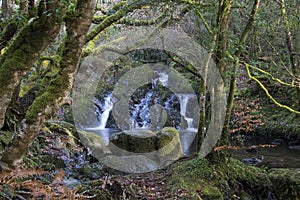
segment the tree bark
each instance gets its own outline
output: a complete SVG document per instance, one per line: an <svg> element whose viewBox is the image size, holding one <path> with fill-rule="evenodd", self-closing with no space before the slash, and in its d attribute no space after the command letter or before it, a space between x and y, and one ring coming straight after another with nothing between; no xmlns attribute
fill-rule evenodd
<svg viewBox="0 0 300 200"><path fill-rule="evenodd" d="M29 10L28 6L29 8L28 0L20 0L19 5L19 9L22 14L27 14L28 12L28 8Z"/></svg>
<svg viewBox="0 0 300 200"><path fill-rule="evenodd" d="M2 18L6 19L6 20L11 18L12 17L13 9L13 0L2 0L2 8L1 6L2 12Z"/></svg>
<svg viewBox="0 0 300 200"><path fill-rule="evenodd" d="M294 40L292 34L291 27L290 29L290 24L287 13L285 0L281 0L280 3L281 9L281 13L283 17L285 29L286 37L286 44L288 48L289 53L290 63L292 69L293 75L295 76L295 80L296 79L300 78L298 77L300 73L300 68L298 60L297 52L295 48ZM298 88L296 88L297 98L295 99L297 106L296 110L300 110L300 100L299 102L300 89Z"/></svg>
<svg viewBox="0 0 300 200"><path fill-rule="evenodd" d="M225 81L225 76L226 68L228 64L228 61L226 61L227 44L228 40L228 32L230 19L232 8L233 1L231 0L220 0L219 3L219 8L217 20L217 32L218 30L216 43L215 58L215 62L218 69L224 81ZM227 136L227 132L225 127L224 125L222 132L220 140L220 145L227 144L228 142Z"/></svg>
<svg viewBox="0 0 300 200"><path fill-rule="evenodd" d="M260 0L255 0L253 6L252 11L244 30L243 31L239 41L238 48L234 55L236 59L231 77L230 84L229 92L227 100L226 112L225 119L224 128L224 132L228 133L229 127L229 123L230 121L233 104L234 96L236 88L236 71L238 67L239 63L239 56L240 58L242 52L242 48L245 44L252 26L254 22L255 17L258 11L260 3ZM226 135L222 136L225 137L225 136Z"/></svg>
<svg viewBox="0 0 300 200"><path fill-rule="evenodd" d="M65 19L67 36L65 37L64 47L61 52L60 71L55 78L50 83L46 92L40 96L36 98L32 105L26 114L25 121L23 125L23 133L13 138L13 139L9 146L5 150L1 159L2 167L11 168L17 165L19 161L21 161L24 153L37 135L43 123L47 121L60 107L63 104L67 101L71 90L78 63L85 40L87 32L91 24L95 6L95 0L78 0L75 11L70 12Z"/></svg>
<svg viewBox="0 0 300 200"><path fill-rule="evenodd" d="M3 126L5 114L15 88L30 69L33 63L37 60L41 53L50 43L55 38L59 31L62 23L62 18L64 10L61 1L57 0L40 1L39 11L40 15L28 25L24 27L6 51L0 58L0 121L0 128Z"/></svg>

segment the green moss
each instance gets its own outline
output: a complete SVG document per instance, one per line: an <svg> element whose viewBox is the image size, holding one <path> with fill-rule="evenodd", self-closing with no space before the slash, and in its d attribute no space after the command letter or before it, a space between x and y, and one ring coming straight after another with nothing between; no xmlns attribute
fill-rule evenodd
<svg viewBox="0 0 300 200"><path fill-rule="evenodd" d="M8 145L14 135L14 133L12 132L0 131L0 151L4 149L6 145L7 146Z"/></svg>
<svg viewBox="0 0 300 200"><path fill-rule="evenodd" d="M178 162L172 166L171 177L169 183L169 189L175 191L182 189L196 193L200 191L201 198L206 199L224 199L225 196L234 197L238 199L249 199L254 198L267 199L271 194L281 199L300 199L300 194L299 190L300 182L300 170L278 169L273 169L268 172L264 169L259 168L247 165L235 159L230 159L225 162L220 162L217 160L212 160L196 158L185 162Z"/></svg>
<svg viewBox="0 0 300 200"><path fill-rule="evenodd" d="M260 136L274 137L279 138L285 138L291 140L291 139L295 139L300 136L300 125L298 124L281 125L276 122L272 123L268 123L263 126L257 126L254 131L254 133Z"/></svg>
<svg viewBox="0 0 300 200"><path fill-rule="evenodd" d="M279 199L284 199L289 200L300 199L300 189L299 191L300 185L300 170L298 169L273 169L268 173L271 181L275 187L276 189L276 193Z"/></svg>
<svg viewBox="0 0 300 200"><path fill-rule="evenodd" d="M178 131L174 128L170 127L166 127L164 128L158 133L157 134L158 139L157 144L157 149L160 149L167 145L171 142L173 138L179 135Z"/></svg>
<svg viewBox="0 0 300 200"><path fill-rule="evenodd" d="M151 152L155 150L156 150L156 140L155 133L145 130L146 131L138 130L140 131L135 131L115 134L111 139L111 142L115 145L122 149L132 152L137 153L142 153Z"/></svg>
<svg viewBox="0 0 300 200"><path fill-rule="evenodd" d="M224 198L222 194L218 188L209 186L207 186L202 189L203 193L203 199L208 200L223 200Z"/></svg>
<svg viewBox="0 0 300 200"><path fill-rule="evenodd" d="M48 106L49 105L55 105L55 101L59 99L60 97L64 97L64 93L65 87L67 87L69 83L68 77L65 71L65 74L61 73L54 79L50 82L50 84L47 89L47 91L40 96L36 98L29 110L27 111L26 116L26 122L28 123L32 123L36 121L40 113L42 113ZM48 115L52 115L53 113L47 109Z"/></svg>

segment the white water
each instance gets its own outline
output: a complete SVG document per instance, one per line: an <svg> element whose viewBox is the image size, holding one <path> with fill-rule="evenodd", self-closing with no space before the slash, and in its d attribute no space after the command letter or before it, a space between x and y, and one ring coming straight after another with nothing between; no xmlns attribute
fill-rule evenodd
<svg viewBox="0 0 300 200"><path fill-rule="evenodd" d="M179 94L181 95L176 95L179 97L180 101L180 113L183 118L187 121L187 126L186 130L193 132L197 132L197 129L193 128L193 118L188 117L187 114L188 103L190 99L194 97L194 95L190 94Z"/></svg>
<svg viewBox="0 0 300 200"><path fill-rule="evenodd" d="M151 106L159 104L168 112L173 111L174 115L174 110L176 106L174 108L174 102L177 102L179 99L180 107L180 112L178 111L178 115L180 114L181 118L185 120L186 124L181 121L180 134L181 140L184 152L188 152L190 147L191 142L198 130L193 126L194 119L189 116L193 116L193 108L189 107L190 101L195 98L195 94L174 94L169 97L164 102L160 102L157 98L160 98L155 94L155 89L159 84L163 86L167 87L169 77L167 73L163 72L156 72L156 78L152 80L152 87L139 102L138 104L132 105L131 110L130 129L146 129L150 128L151 124L151 118L150 114ZM95 102L99 108L97 112L98 117L99 121L99 126L94 129L98 130L97 132L103 139L106 146L109 142L109 138L110 134L109 129L104 129L106 128L110 113L113 108L112 93L106 96L102 102L97 101ZM180 125L177 127L178 129ZM158 100L158 102L155 101Z"/></svg>
<svg viewBox="0 0 300 200"><path fill-rule="evenodd" d="M169 75L168 74L164 72L160 72L159 74L158 72L159 78L158 79L161 85L163 86L167 86L168 84Z"/></svg>
<svg viewBox="0 0 300 200"><path fill-rule="evenodd" d="M104 102L102 106L101 106L103 110L103 112L101 114L100 120L99 124L98 129L105 129L109 116L111 109L112 111L113 105L112 98L112 94L109 94L108 96L104 98Z"/></svg>

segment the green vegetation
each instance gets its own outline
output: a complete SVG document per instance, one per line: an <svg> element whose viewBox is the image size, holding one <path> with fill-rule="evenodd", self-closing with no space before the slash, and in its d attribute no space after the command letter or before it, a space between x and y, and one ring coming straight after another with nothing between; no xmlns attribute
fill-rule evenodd
<svg viewBox="0 0 300 200"><path fill-rule="evenodd" d="M300 33L300 13L299 0L275 0L271 1L251 0L205 0L201 1L179 0L169 1L147 0L106 1L86 0L1 0L0 20L0 199L213 199L300 199L300 169L256 167L231 158L227 150L246 149L245 154L252 159L259 159L258 146L247 147L248 143L254 136L267 138L267 146L277 141L284 148L297 153L300 148ZM200 116L199 125L196 140L198 151L208 134L205 130L209 127L211 117L217 118L222 112L212 113L214 100L226 101L225 122L214 127L222 127L222 133L217 146L204 158L184 157L180 139L179 121L186 127L188 120L182 121L181 105L176 98L172 103L179 108L173 113L163 112L162 116L151 115L151 126L165 127L156 132L130 130L121 131L106 144L100 136L85 130L91 124L95 125L95 109L93 100L101 100L105 95L118 87L117 83L123 86L114 102L122 102L122 97L130 99L128 107L141 102L144 95L158 82L152 83L146 70L140 70L139 77L130 77L132 82L122 80L128 71L138 69L142 65L157 71L164 65L176 77L168 82L174 88L181 88L180 93L189 93L191 88L195 91L200 109L186 114L191 118ZM174 164L152 173L129 175L102 165L105 161L120 166L124 165L130 171L135 158L139 158L139 172L144 170L142 163L147 163L146 169L155 169L159 160ZM116 128L129 125L122 115L128 108L124 104L107 121ZM161 95L152 104L161 104L175 92L169 87L161 84L155 88L155 95ZM134 34L117 38L121 34L140 26L149 28L149 39ZM176 44L168 44L168 38L160 37L152 40L161 29L167 30L164 36L176 38ZM117 147L130 151L133 155L122 157L122 163L117 156L110 154L120 151ZM210 75L215 67L223 83L213 90L211 86L219 81ZM208 52L200 55L189 55L199 45ZM196 44L182 44L186 33ZM156 151L162 156L135 155ZM161 49L152 49L152 43L160 42ZM196 66L192 59L198 60L204 66ZM186 81L181 81L174 71L182 75ZM223 88L228 94L225 100L222 95ZM229 142L234 139L238 140L235 147ZM73 113L71 103L79 108ZM114 125L116 119L121 119L120 124ZM173 45L180 47L171 52ZM181 36L169 35L173 31ZM84 97L76 102L78 95ZM73 115L80 117L77 122ZM109 52L105 57L101 52ZM76 130L76 125L84 130ZM148 83L141 86L142 80ZM136 87L134 92L129 86Z"/></svg>

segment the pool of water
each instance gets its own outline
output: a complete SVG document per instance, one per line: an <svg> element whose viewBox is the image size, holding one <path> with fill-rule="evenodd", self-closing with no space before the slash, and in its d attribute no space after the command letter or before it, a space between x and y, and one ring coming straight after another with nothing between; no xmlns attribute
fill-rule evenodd
<svg viewBox="0 0 300 200"><path fill-rule="evenodd" d="M246 149L235 150L231 150L232 156L233 157L242 160L246 159L253 158L257 159L262 161L261 162L254 165L259 166L264 166L272 168L300 168L300 150L292 150L287 148L286 146L280 145L281 146L271 147L258 147L256 153L250 153L245 150Z"/></svg>
<svg viewBox="0 0 300 200"><path fill-rule="evenodd" d="M257 166L263 166L271 168L300 168L300 150L295 150L289 149L287 145L283 144L279 145L272 145L268 146L273 140L259 139L248 139L245 143L245 147L237 150L230 150L231 156L235 158L245 162L250 160L250 164ZM181 142L185 155L189 155L196 150L195 142L193 142L196 133L193 131L189 131L180 131L180 136ZM94 129L92 128L87 130L94 132L100 135L104 141L105 145L108 145L110 135L122 131L118 129L104 129L100 130L96 128ZM246 150L251 146L257 146L261 144L267 144L268 147L257 147L255 151L250 152Z"/></svg>
<svg viewBox="0 0 300 200"><path fill-rule="evenodd" d="M295 149L291 149L283 142L285 144L272 145L272 141L274 141L274 138L262 138L248 137L245 142L245 147L237 150L230 150L232 157L236 158L245 162L254 160L259 162L251 163L256 166L263 166L271 168L300 168L300 150ZM258 146L254 151L249 150L250 146ZM263 145L266 147L259 147ZM231 142L234 143L234 141Z"/></svg>

